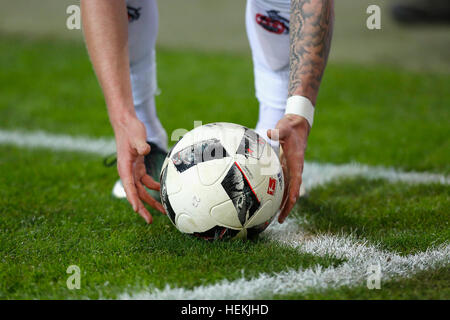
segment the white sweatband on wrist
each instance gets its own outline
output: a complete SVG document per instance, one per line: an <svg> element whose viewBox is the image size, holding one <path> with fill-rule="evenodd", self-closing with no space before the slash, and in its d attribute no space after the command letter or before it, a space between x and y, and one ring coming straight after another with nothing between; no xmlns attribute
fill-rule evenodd
<svg viewBox="0 0 450 320"><path fill-rule="evenodd" d="M293 114L301 116L305 118L308 122L311 128L313 123L314 117L314 113L315 109L313 105L309 99L305 97L296 95L297 96L292 96L287 99L285 114Z"/></svg>

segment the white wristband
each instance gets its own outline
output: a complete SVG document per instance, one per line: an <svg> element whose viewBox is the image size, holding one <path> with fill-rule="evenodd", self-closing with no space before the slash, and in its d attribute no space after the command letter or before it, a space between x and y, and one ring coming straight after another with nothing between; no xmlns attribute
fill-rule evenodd
<svg viewBox="0 0 450 320"><path fill-rule="evenodd" d="M293 114L301 116L305 118L308 122L311 128L313 123L314 117L314 113L315 109L313 105L309 99L305 97L296 95L298 96L292 96L288 98L286 107L285 114Z"/></svg>

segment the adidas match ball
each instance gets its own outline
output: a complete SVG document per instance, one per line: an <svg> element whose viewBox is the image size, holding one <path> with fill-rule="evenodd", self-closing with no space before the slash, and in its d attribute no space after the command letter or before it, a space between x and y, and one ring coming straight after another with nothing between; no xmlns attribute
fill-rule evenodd
<svg viewBox="0 0 450 320"><path fill-rule="evenodd" d="M184 135L167 155L161 171L161 200L169 218L179 231L209 240L232 238L242 238L253 237L266 229L280 208L284 190L283 172L277 154L265 140L254 131L239 125L228 123L213 123L198 127Z"/></svg>

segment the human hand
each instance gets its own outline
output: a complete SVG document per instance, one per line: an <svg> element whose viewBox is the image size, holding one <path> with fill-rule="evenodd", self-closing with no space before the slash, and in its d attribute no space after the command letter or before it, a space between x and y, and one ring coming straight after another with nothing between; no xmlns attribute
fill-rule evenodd
<svg viewBox="0 0 450 320"><path fill-rule="evenodd" d="M294 206L299 196L300 187L302 182L302 175L304 163L304 158L310 127L308 121L303 117L292 114L286 114L277 124L275 129L270 129L267 134L269 138L280 142L280 159L283 170L285 181L285 189L283 199L281 206L281 212L278 219L279 223L283 223L286 218Z"/></svg>
<svg viewBox="0 0 450 320"><path fill-rule="evenodd" d="M127 196L127 199L132 206L134 211L140 214L148 224L152 222L152 216L145 207L142 201L144 201L155 209L165 214L162 204L150 196L144 186L150 189L160 191L160 184L147 174L144 162L144 156L150 152L150 147L146 141L146 130L144 124L134 116L130 116L120 121L113 122L113 127L115 132L117 152L117 164L118 172Z"/></svg>

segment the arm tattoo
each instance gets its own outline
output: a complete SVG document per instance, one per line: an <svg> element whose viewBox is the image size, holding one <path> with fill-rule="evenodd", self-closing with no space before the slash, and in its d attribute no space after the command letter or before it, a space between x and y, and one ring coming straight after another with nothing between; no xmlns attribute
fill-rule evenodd
<svg viewBox="0 0 450 320"><path fill-rule="evenodd" d="M289 96L296 95L301 95L309 98L315 106L318 92L322 77L327 61L331 43L334 15L334 0L291 0L290 39L290 69Z"/></svg>

